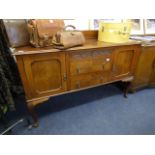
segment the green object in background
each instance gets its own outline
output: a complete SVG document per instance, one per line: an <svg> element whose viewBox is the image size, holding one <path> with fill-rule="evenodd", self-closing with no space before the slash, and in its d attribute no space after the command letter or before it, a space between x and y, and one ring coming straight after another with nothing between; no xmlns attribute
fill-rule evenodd
<svg viewBox="0 0 155 155"><path fill-rule="evenodd" d="M6 107L8 106L4 106L3 109L3 113L5 114L6 113L8 108Z"/></svg>
<svg viewBox="0 0 155 155"><path fill-rule="evenodd" d="M5 106L1 106L0 108L1 114L0 112L0 117L7 112L8 109L6 105Z"/></svg>

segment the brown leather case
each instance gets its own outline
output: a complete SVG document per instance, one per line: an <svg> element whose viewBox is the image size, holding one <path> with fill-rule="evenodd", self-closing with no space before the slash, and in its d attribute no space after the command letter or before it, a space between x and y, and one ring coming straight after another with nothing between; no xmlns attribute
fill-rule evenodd
<svg viewBox="0 0 155 155"><path fill-rule="evenodd" d="M59 19L36 19L34 20L30 20L28 23L28 29L30 36L30 42L33 46L38 47L43 47L52 45L52 39L53 37L58 31L63 29L64 27L64 21Z"/></svg>
<svg viewBox="0 0 155 155"><path fill-rule="evenodd" d="M62 49L72 48L71 47L83 45L85 42L85 38L82 32L78 31L77 31L75 27L71 25L69 25L65 27L63 31L60 31L55 34L53 38L54 49L55 48ZM69 27L73 28L73 30L65 30Z"/></svg>
<svg viewBox="0 0 155 155"><path fill-rule="evenodd" d="M11 47L17 47L29 45L29 35L27 27L27 23L26 20L22 19L3 19L3 23L5 28L8 40L9 43Z"/></svg>

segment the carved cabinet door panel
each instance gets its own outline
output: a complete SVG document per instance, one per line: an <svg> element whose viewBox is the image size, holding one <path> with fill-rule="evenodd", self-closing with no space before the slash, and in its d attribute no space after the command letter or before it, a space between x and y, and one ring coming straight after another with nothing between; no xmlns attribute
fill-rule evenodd
<svg viewBox="0 0 155 155"><path fill-rule="evenodd" d="M136 47L132 46L121 46L123 47L119 47L115 49L114 58L114 60L112 70L112 78L115 79L120 79L120 78L129 76L134 74L135 66L136 68L137 61L139 57L140 52L140 48L135 46Z"/></svg>
<svg viewBox="0 0 155 155"><path fill-rule="evenodd" d="M31 94L32 98L37 97L47 96L50 95L62 92L66 90L66 72L65 57L65 53L46 53L44 54L38 54L28 55L23 59L24 63L25 72L29 87L30 89L31 87Z"/></svg>
<svg viewBox="0 0 155 155"><path fill-rule="evenodd" d="M154 67L154 64L155 66L153 59L154 61L155 52L153 48L151 47L142 47L142 51L140 55L138 63L136 69L135 73L135 77L132 83L132 88L138 88L143 87L148 85L152 71Z"/></svg>

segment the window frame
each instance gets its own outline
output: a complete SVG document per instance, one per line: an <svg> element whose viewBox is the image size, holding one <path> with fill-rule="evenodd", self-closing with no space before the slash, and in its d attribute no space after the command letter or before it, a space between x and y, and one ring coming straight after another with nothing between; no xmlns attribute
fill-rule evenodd
<svg viewBox="0 0 155 155"><path fill-rule="evenodd" d="M154 26L154 30L149 30L148 26L147 28L147 23L149 19L145 19L144 22L144 26L145 34L148 35L155 35L155 28ZM155 19L150 19L153 20L155 21Z"/></svg>
<svg viewBox="0 0 155 155"><path fill-rule="evenodd" d="M131 31L131 35L144 35L145 34L144 25L144 20L143 19L139 19L139 28L140 26L139 30L134 30L132 27ZM131 22L134 22L132 20L134 19L131 19Z"/></svg>

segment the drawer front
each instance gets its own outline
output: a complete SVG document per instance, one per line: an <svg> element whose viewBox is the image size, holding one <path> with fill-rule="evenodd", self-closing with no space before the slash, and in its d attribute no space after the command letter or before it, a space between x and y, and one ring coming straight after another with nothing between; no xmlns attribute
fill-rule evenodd
<svg viewBox="0 0 155 155"><path fill-rule="evenodd" d="M82 52L71 53L70 56L70 75L78 75L80 74L92 72L92 52L84 52L80 51Z"/></svg>
<svg viewBox="0 0 155 155"><path fill-rule="evenodd" d="M102 73L97 73L93 74L93 79L92 77L93 82L92 80L93 85L96 85L108 82L109 78L109 73L107 72L100 72Z"/></svg>
<svg viewBox="0 0 155 155"><path fill-rule="evenodd" d="M72 76L70 82L71 82L70 87L72 88L70 88L71 90L78 89L79 89L92 86L102 84L108 82L109 78L109 73L107 72L103 72L99 73L93 73L84 75Z"/></svg>
<svg viewBox="0 0 155 155"><path fill-rule="evenodd" d="M92 85L93 85L92 75L90 74L85 75L73 76L71 78L71 82L70 86L71 88L70 87L71 90L83 88L88 87Z"/></svg>
<svg viewBox="0 0 155 155"><path fill-rule="evenodd" d="M74 53L76 52L70 54L70 75L78 75L87 73L100 72L106 71L110 71L112 67L112 58L113 60L112 51L110 50L102 50L100 51L90 51L86 52L84 51L78 52Z"/></svg>
<svg viewBox="0 0 155 155"><path fill-rule="evenodd" d="M94 55L92 55L93 57L92 62L93 60L92 64L93 70L94 72L101 71L110 71L112 67L112 51L106 50L108 51L98 51L91 53Z"/></svg>

